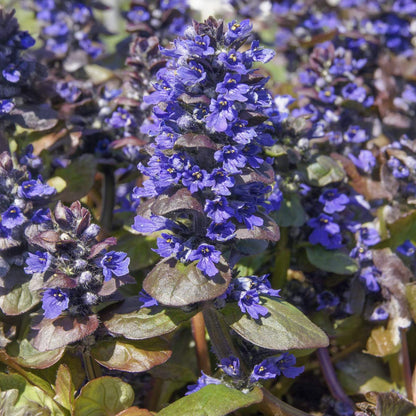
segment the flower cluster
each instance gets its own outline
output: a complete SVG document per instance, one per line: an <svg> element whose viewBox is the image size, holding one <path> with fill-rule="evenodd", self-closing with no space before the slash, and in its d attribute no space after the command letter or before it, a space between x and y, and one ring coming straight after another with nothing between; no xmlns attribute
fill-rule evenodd
<svg viewBox="0 0 416 416"><path fill-rule="evenodd" d="M166 39L182 35L186 26L190 23L189 14L189 6L187 0L160 0L152 2L148 2L141 0L135 0L131 2L130 10L125 15L127 22L127 31L136 34L141 37L146 37L155 36L160 39Z"/></svg>
<svg viewBox="0 0 416 416"><path fill-rule="evenodd" d="M216 20L209 20L204 24L195 24L193 28L187 28L185 39L176 39L172 49L163 49L163 53L171 58L166 67L158 72L154 92L145 98L145 102L154 105L154 124L146 126L148 133L155 137L155 143L151 145L152 155L146 164L139 163L139 170L149 178L133 192L136 198L153 198L156 202L141 205L133 227L137 231L144 233L165 230L157 240L157 253L164 257L174 257L182 262L197 262L197 266L208 278L218 274L217 264L226 251L234 260L245 251L239 243L245 239L277 239L277 228L266 214L271 205L266 202L275 176L270 173L270 166L262 155L262 146L274 144L269 127L264 121L268 119L267 110L273 108L269 92L264 87L267 79L256 74L253 66L254 62L267 62L274 56L270 50L261 49L256 41L244 52L237 51L250 34L251 26L248 20L239 23L232 21L226 31ZM170 196L172 205L161 210L160 201Z"/></svg>
<svg viewBox="0 0 416 416"><path fill-rule="evenodd" d="M1 5L0 7L0 78L0 119L11 112L16 105L20 103L18 99L23 96L28 99L32 96L31 89L32 85L36 80L46 76L44 68L33 59L30 59L22 53L31 47L35 44L35 39L26 31L19 30L19 25L14 15L14 11L6 11Z"/></svg>
<svg viewBox="0 0 416 416"><path fill-rule="evenodd" d="M267 277L269 275L264 275L260 277L254 276L239 277L233 280L227 292L227 298L231 300L237 300L239 306L241 311L247 314L254 319L259 319L260 316L265 316L269 313L267 308L261 304L260 295L263 295L275 297L279 297L280 288L279 290L272 289L271 285Z"/></svg>
<svg viewBox="0 0 416 416"><path fill-rule="evenodd" d="M232 356L227 358L223 358L218 367L223 371L224 375L221 379L209 376L202 372L202 376L198 379L197 384L189 386L186 395L191 394L210 384L223 384L232 387L237 383L240 388L248 388L260 380L268 379L272 379L282 375L288 378L295 378L304 371L304 367L295 367L296 359L292 354L284 353L277 356L270 357L265 359L260 363L255 365L244 386L240 386L245 377L240 368L240 362L238 358Z"/></svg>
<svg viewBox="0 0 416 416"><path fill-rule="evenodd" d="M98 2L83 1L75 2L70 2L62 0L50 1L52 0L33 0L33 7L36 12L36 18L41 22L42 28L41 36L44 40L46 49L59 57L66 56L72 52L81 51L92 58L96 58L104 52L104 44L99 40L99 36L103 29L94 17L93 8L99 6Z"/></svg>
<svg viewBox="0 0 416 416"><path fill-rule="evenodd" d="M130 260L124 252L107 251L108 247L116 243L115 239L111 238L98 242L96 237L100 231L100 226L91 223L90 212L81 206L80 202L74 202L70 208L58 203L49 222L44 224L30 226L27 231L29 241L35 250L27 255L25 273L33 276L30 283L32 290L43 290L42 306L44 310L44 316L49 319L57 318L63 311L67 311L72 316L86 316L93 313L93 307L104 300L111 298L117 287L126 282Z"/></svg>

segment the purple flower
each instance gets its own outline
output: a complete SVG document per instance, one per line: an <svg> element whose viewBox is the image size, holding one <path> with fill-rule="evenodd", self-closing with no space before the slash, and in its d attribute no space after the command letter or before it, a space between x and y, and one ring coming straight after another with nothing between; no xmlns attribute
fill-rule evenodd
<svg viewBox="0 0 416 416"><path fill-rule="evenodd" d="M340 229L339 225L333 222L333 218L329 216L324 214L320 214L318 218L313 218L307 222L309 226L314 229L309 236L309 241L313 244L320 244L326 248L331 250L336 249L342 247L342 238L340 233Z"/></svg>
<svg viewBox="0 0 416 416"><path fill-rule="evenodd" d="M49 319L53 319L59 316L62 312L68 308L69 302L69 298L66 293L59 289L48 289L43 293L42 303L42 307L44 310L44 316Z"/></svg>
<svg viewBox="0 0 416 416"><path fill-rule="evenodd" d="M21 184L18 190L18 195L23 198L30 200L34 200L41 199L45 197L49 197L57 193L56 189L46 184L42 183L41 179L39 177L37 180L33 180L25 181Z"/></svg>
<svg viewBox="0 0 416 416"><path fill-rule="evenodd" d="M7 114L11 112L15 106L15 104L10 100L6 100L0 100L0 115L5 114Z"/></svg>
<svg viewBox="0 0 416 416"><path fill-rule="evenodd" d="M396 158L394 157L390 157L387 163L387 165L392 171L393 176L398 179L408 178L409 174L409 169L404 165Z"/></svg>
<svg viewBox="0 0 416 416"><path fill-rule="evenodd" d="M174 222L168 219L161 216L151 215L150 219L147 219L137 214L134 219L134 225L131 227L135 230L142 233L151 233L165 229L171 229L175 226Z"/></svg>
<svg viewBox="0 0 416 416"><path fill-rule="evenodd" d="M383 307L379 306L376 308L375 308L370 318L371 321L379 321L387 319L389 316L389 314Z"/></svg>
<svg viewBox="0 0 416 416"><path fill-rule="evenodd" d="M344 140L347 142L358 143L362 143L368 140L368 135L366 131L358 126L350 126L347 131L344 135Z"/></svg>
<svg viewBox="0 0 416 416"><path fill-rule="evenodd" d="M120 252L110 251L104 255L100 262L100 266L103 268L104 280L106 281L110 280L113 274L118 277L123 276L129 273L128 267L130 260L125 252Z"/></svg>
<svg viewBox="0 0 416 416"><path fill-rule="evenodd" d="M36 251L35 254L30 253L26 261L27 267L23 268L26 274L40 273L44 273L48 269L50 265L52 260L52 256L47 252Z"/></svg>
<svg viewBox="0 0 416 416"><path fill-rule="evenodd" d="M348 154L348 156L352 161L356 167L357 167L366 173L371 173L376 164L376 160L371 151L367 150L360 150L358 157L359 158L356 157L352 154Z"/></svg>
<svg viewBox="0 0 416 416"><path fill-rule="evenodd" d="M183 251L183 245L181 239L175 236L170 234L162 233L161 236L157 238L158 249L152 249L162 257L169 257L173 255L175 256Z"/></svg>
<svg viewBox="0 0 416 416"><path fill-rule="evenodd" d="M3 76L8 82L13 83L17 83L20 79L22 74L16 66L17 65L10 63L4 70L3 68L2 74Z"/></svg>
<svg viewBox="0 0 416 416"><path fill-rule="evenodd" d="M239 359L233 356L232 356L225 358L221 359L220 365L218 367L222 369L228 376L233 377L239 377L240 375L240 364Z"/></svg>
<svg viewBox="0 0 416 416"><path fill-rule="evenodd" d="M336 97L334 93L334 87L331 86L319 91L318 96L321 101L325 103L332 103L335 101Z"/></svg>
<svg viewBox="0 0 416 416"><path fill-rule="evenodd" d="M212 182L209 179L208 173L204 170L201 170L200 167L195 165L190 170L186 170L183 175L182 180L182 184L189 189L191 193L195 193L200 189L210 186Z"/></svg>
<svg viewBox="0 0 416 416"><path fill-rule="evenodd" d="M329 291L323 291L317 295L318 306L317 310L327 309L328 308L333 307L338 305L340 301L339 298Z"/></svg>
<svg viewBox="0 0 416 416"><path fill-rule="evenodd" d="M40 224L48 222L51 220L50 215L50 210L47 208L42 208L35 211L31 218L31 222L35 224Z"/></svg>
<svg viewBox="0 0 416 416"><path fill-rule="evenodd" d="M367 94L365 89L363 87L359 87L354 83L350 83L348 84L342 88L342 94L345 99L350 100L356 101L362 103L363 103L366 98Z"/></svg>
<svg viewBox="0 0 416 416"><path fill-rule="evenodd" d="M275 363L280 372L287 378L295 378L304 371L304 367L295 367L296 359L294 355L288 353L284 353L275 359Z"/></svg>
<svg viewBox="0 0 416 416"><path fill-rule="evenodd" d="M1 223L4 227L12 229L13 228L24 223L26 220L26 218L19 208L15 206L10 206L1 216Z"/></svg>
<svg viewBox="0 0 416 416"><path fill-rule="evenodd" d="M214 245L202 244L196 249L190 252L188 256L188 260L193 261L198 260L197 268L203 272L210 277L214 276L218 273L218 269L215 267L214 263L219 263L220 259L221 252L215 249Z"/></svg>
<svg viewBox="0 0 416 416"><path fill-rule="evenodd" d="M228 126L228 122L234 121L237 118L238 114L231 100L227 100L224 95L219 95L216 99L212 98L211 103L209 107L210 113L206 119L206 123L207 127L215 131L219 132L223 132L227 130Z"/></svg>
<svg viewBox="0 0 416 416"><path fill-rule="evenodd" d="M110 124L112 127L117 128L123 128L131 126L131 127L135 127L136 123L132 115L126 110L121 107L118 107L116 111L112 113L111 117L106 119L106 122Z"/></svg>
<svg viewBox="0 0 416 416"><path fill-rule="evenodd" d="M251 24L249 19L245 19L239 23L234 20L228 24L228 30L224 36L226 45L230 45L233 42L237 40L241 40L249 34L252 28L252 24Z"/></svg>
<svg viewBox="0 0 416 416"><path fill-rule="evenodd" d="M266 63L270 61L275 55L274 51L270 49L265 49L259 46L260 42L256 40L251 43L250 49L245 52L245 56L255 62L259 62Z"/></svg>
<svg viewBox="0 0 416 416"><path fill-rule="evenodd" d="M362 281L364 281L368 290L374 292L378 292L380 289L379 285L377 281L377 278L381 276L381 272L375 267L374 266L370 266L362 269L359 276Z"/></svg>
<svg viewBox="0 0 416 416"><path fill-rule="evenodd" d="M184 85L189 86L202 85L206 78L206 73L204 67L200 64L195 61L190 61L188 66L180 66L177 72L177 77Z"/></svg>
<svg viewBox="0 0 416 416"><path fill-rule="evenodd" d="M202 371L201 372L202 374L197 381L197 384L186 387L188 388L188 390L185 394L185 395L189 395L198 391L204 387L208 385L213 384L217 385L221 384L221 380L211 377L207 375Z"/></svg>
<svg viewBox="0 0 416 416"><path fill-rule="evenodd" d="M245 167L247 161L246 157L242 154L238 148L234 146L226 145L222 149L215 152L214 157L216 161L223 163L223 169L227 172L232 174L241 172L239 168Z"/></svg>
<svg viewBox="0 0 416 416"><path fill-rule="evenodd" d="M337 189L332 188L325 190L320 196L318 201L325 205L323 209L327 214L332 214L336 212L342 212L346 207L349 202L349 198L345 194L339 193Z"/></svg>
<svg viewBox="0 0 416 416"><path fill-rule="evenodd" d="M231 74L227 73L224 78L223 82L217 84L216 91L217 92L223 95L224 98L231 101L237 101L244 102L248 100L247 96L245 94L250 90L249 86L245 84L240 82L241 78L240 74Z"/></svg>
<svg viewBox="0 0 416 416"><path fill-rule="evenodd" d="M144 308L149 308L153 306L157 306L158 304L157 300L155 299L146 292L143 290L141 290L139 294L139 301L143 303L142 304L140 307L140 309L146 307Z"/></svg>
<svg viewBox="0 0 416 416"><path fill-rule="evenodd" d="M240 297L238 301L238 305L243 313L247 313L252 319L257 319L261 316L265 316L269 313L267 308L259 304L260 300L258 293L255 289L240 292Z"/></svg>
<svg viewBox="0 0 416 416"><path fill-rule="evenodd" d="M264 360L259 364L255 365L250 377L250 381L253 382L257 381L261 379L274 379L280 373L276 365L274 360L269 358Z"/></svg>
<svg viewBox="0 0 416 416"><path fill-rule="evenodd" d="M217 198L214 200L207 200L205 206L204 211L207 215L210 218L216 223L220 223L230 218L234 215L234 208L230 207L226 198L222 196Z"/></svg>
<svg viewBox="0 0 416 416"><path fill-rule="evenodd" d="M134 23L137 23L144 22L150 19L150 15L148 11L143 7L137 6L135 6L131 8L131 9L127 14L127 19Z"/></svg>
<svg viewBox="0 0 416 416"><path fill-rule="evenodd" d="M235 236L236 228L233 223L228 221L229 222L224 222L218 223L212 222L208 228L206 236L212 240L222 242L227 241L231 239Z"/></svg>
<svg viewBox="0 0 416 416"><path fill-rule="evenodd" d="M380 242L381 238L377 231L373 228L365 227L361 227L359 231L358 241L363 244L368 246L372 246Z"/></svg>
<svg viewBox="0 0 416 416"><path fill-rule="evenodd" d="M247 74L249 71L245 66L243 62L243 56L240 52L236 52L233 48L229 52L221 52L218 56L218 62L222 63L227 70L234 71L239 74Z"/></svg>
<svg viewBox="0 0 416 416"><path fill-rule="evenodd" d="M397 252L405 256L410 257L414 255L416 250L416 246L409 240L406 240L404 243L397 247Z"/></svg>
<svg viewBox="0 0 416 416"><path fill-rule="evenodd" d="M226 196L231 195L229 188L232 188L234 186L235 182L234 178L225 170L220 168L217 168L212 171L210 178L213 182L211 188L216 194L220 195L224 195Z"/></svg>

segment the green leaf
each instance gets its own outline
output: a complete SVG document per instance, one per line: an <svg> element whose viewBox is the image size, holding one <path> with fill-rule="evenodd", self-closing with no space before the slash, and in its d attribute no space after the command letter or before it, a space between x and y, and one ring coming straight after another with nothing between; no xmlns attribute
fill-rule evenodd
<svg viewBox="0 0 416 416"><path fill-rule="evenodd" d="M355 353L350 355L345 359L336 363L337 372L338 378L340 381L347 394L364 394L370 391L390 391L397 387L389 381L389 376L382 362L378 359L367 354L359 353Z"/></svg>
<svg viewBox="0 0 416 416"><path fill-rule="evenodd" d="M44 318L38 325L33 328L36 334L32 342L34 347L41 352L55 350L73 342L78 341L94 332L98 328L99 322L96 315L82 317L62 316L55 319L48 319Z"/></svg>
<svg viewBox="0 0 416 416"><path fill-rule="evenodd" d="M261 347L276 350L281 350L315 348L319 348L328 346L328 338L324 332L307 318L304 314L292 305L285 301L273 299L261 295L262 304L269 310L269 314L256 320L252 319L248 314L243 314L240 309L237 303L230 303L221 311L224 315L226 321L231 327L235 331L241 336L252 343Z"/></svg>
<svg viewBox="0 0 416 416"><path fill-rule="evenodd" d="M138 407L134 406L122 411L115 416L154 416L156 413L150 411L146 409L139 409Z"/></svg>
<svg viewBox="0 0 416 416"><path fill-rule="evenodd" d="M29 282L26 282L21 285L15 287L4 295L0 296L0 308L4 314L9 315L19 315L27 311L37 304L40 300L37 292L31 291L29 287Z"/></svg>
<svg viewBox="0 0 416 416"><path fill-rule="evenodd" d="M58 196L62 202L72 202L80 199L86 195L93 185L97 162L95 157L90 154L85 154L72 161L72 162L68 167L55 170L55 176L62 178L66 183L66 187Z"/></svg>
<svg viewBox="0 0 416 416"><path fill-rule="evenodd" d="M306 169L306 173L309 184L314 186L318 186L323 187L332 183L339 182L343 180L345 176L345 172L341 165L336 161L329 156L319 155L314 163L310 164Z"/></svg>
<svg viewBox="0 0 416 416"><path fill-rule="evenodd" d="M42 390L35 386L30 385L21 375L8 375L0 373L0 391L15 390L19 392L17 401L15 403L15 413L10 414L18 414L19 409L25 409L26 413L23 412L22 415L32 414L50 416L65 416L67 415L52 398L45 394ZM31 410L36 409L36 412L29 413L29 409Z"/></svg>
<svg viewBox="0 0 416 416"><path fill-rule="evenodd" d="M261 390L256 388L247 393L221 385L209 385L190 395L180 399L158 412L156 416L224 416L238 409L243 408L255 403L259 403L263 398Z"/></svg>
<svg viewBox="0 0 416 416"><path fill-rule="evenodd" d="M180 309L157 306L149 308L142 308L138 310L140 304L139 297L129 298L120 305L112 309L103 316L103 323L112 335L121 335L129 339L134 339L138 340L156 337L162 335L172 332L182 323L191 319L198 311L197 309L190 312L185 312Z"/></svg>
<svg viewBox="0 0 416 416"><path fill-rule="evenodd" d="M27 339L23 339L18 345L14 343L8 346L7 350L9 354L15 362L24 367L34 368L39 369L43 369L51 366L60 360L66 348L63 347L55 350L42 352L39 351L34 348Z"/></svg>
<svg viewBox="0 0 416 416"><path fill-rule="evenodd" d="M219 296L225 292L231 280L231 272L223 259L215 266L220 270L215 276L209 277L203 274L196 266L196 262L186 265L173 258L168 258L158 263L147 276L143 283L143 287L146 292L163 304L169 306L185 306L193 303L210 300Z"/></svg>
<svg viewBox="0 0 416 416"><path fill-rule="evenodd" d="M366 402L357 404L357 407L361 409L369 409L370 412L376 416L416 416L416 407L409 401L399 394L394 392L385 393L373 392L366 393L366 398L370 404Z"/></svg>
<svg viewBox="0 0 416 416"><path fill-rule="evenodd" d="M112 416L130 407L134 400L134 392L131 386L118 378L106 376L92 380L83 387L80 394L75 401L73 416Z"/></svg>
<svg viewBox="0 0 416 416"><path fill-rule="evenodd" d="M91 350L91 354L94 359L102 365L112 370L118 370L132 372L140 372L148 370L167 361L170 357L172 353L168 346L167 341L157 338L141 341L137 341L118 339L113 339L97 343Z"/></svg>
<svg viewBox="0 0 416 416"><path fill-rule="evenodd" d="M300 201L300 196L294 193L290 193L289 195L285 195L284 199L281 204L281 206L275 216L277 224L282 227L292 227L290 226L298 227L302 226L306 221L307 217L305 212Z"/></svg>
<svg viewBox="0 0 416 416"><path fill-rule="evenodd" d="M72 411L74 405L75 393L75 388L72 379L71 373L67 365L60 365L58 369L56 378L55 387L56 394L55 399L58 402L68 410Z"/></svg>
<svg viewBox="0 0 416 416"><path fill-rule="evenodd" d="M389 323L387 329L382 326L376 328L372 330L371 335L367 342L367 353L379 357L384 357L388 355L394 354L400 350L400 341L397 336L397 330L392 323Z"/></svg>
<svg viewBox="0 0 416 416"><path fill-rule="evenodd" d="M411 240L416 241L416 210L414 210L392 223L387 225L388 230L390 234L390 239L383 241L377 245L377 248L389 247L393 250L407 240Z"/></svg>
<svg viewBox="0 0 416 416"><path fill-rule="evenodd" d="M415 282L410 284L406 285L405 291L406 293L406 297L408 305L413 321L416 322L416 286Z"/></svg>
<svg viewBox="0 0 416 416"><path fill-rule="evenodd" d="M350 257L346 254L339 251L333 251L327 250L320 246L312 246L306 248L306 251L308 259L313 265L322 270L342 275L350 275L355 273L358 269L358 265L355 260Z"/></svg>
<svg viewBox="0 0 416 416"><path fill-rule="evenodd" d="M129 233L124 235L118 239L117 249L126 253L131 260L129 266L130 272L148 267L154 264L159 260L160 256L150 249L156 247L156 238L140 236Z"/></svg>

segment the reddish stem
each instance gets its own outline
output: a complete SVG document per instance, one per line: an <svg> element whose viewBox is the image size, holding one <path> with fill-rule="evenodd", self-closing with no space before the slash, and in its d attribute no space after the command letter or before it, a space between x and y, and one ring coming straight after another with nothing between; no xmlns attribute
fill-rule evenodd
<svg viewBox="0 0 416 416"><path fill-rule="evenodd" d="M202 312L198 312L191 320L193 339L194 337L197 360L199 368L202 371L209 376L211 373L211 366L209 354L208 347L205 336L205 325L204 318Z"/></svg>

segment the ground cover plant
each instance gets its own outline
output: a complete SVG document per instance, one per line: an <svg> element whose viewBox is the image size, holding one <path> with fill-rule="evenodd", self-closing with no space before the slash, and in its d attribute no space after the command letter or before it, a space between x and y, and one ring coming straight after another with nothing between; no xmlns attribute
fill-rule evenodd
<svg viewBox="0 0 416 416"><path fill-rule="evenodd" d="M204 19L186 0L114 1L25 0L0 7L0 416L175 416L272 415L369 416L416 415L416 119L416 3L412 0L355 1L299 0L270 1L230 0L224 13Z"/></svg>

